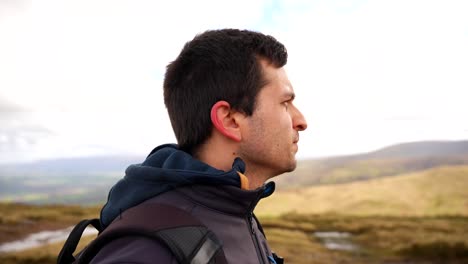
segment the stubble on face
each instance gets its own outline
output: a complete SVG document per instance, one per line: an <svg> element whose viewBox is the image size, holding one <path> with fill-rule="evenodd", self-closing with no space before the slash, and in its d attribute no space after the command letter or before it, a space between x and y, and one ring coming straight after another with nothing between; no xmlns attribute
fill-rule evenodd
<svg viewBox="0 0 468 264"><path fill-rule="evenodd" d="M290 172L295 169L297 163L295 157L297 149L293 146L292 139L286 140L284 135L285 133L278 128L274 131L275 125L273 124L266 124L266 120L260 117L253 116L249 121L251 134L249 136L249 140L240 145L239 156L247 163L247 171L258 175L258 177L264 177L266 181L268 179L286 172Z"/></svg>
<svg viewBox="0 0 468 264"><path fill-rule="evenodd" d="M296 167L296 162L295 155L297 151L297 144L294 143L298 133L293 129L291 117L282 104L282 96L288 93L292 93L292 88L283 69L263 64L263 68L265 76L268 81L267 85L263 87L257 96L256 108L252 116L247 117L247 128L243 137L245 137L239 148L239 156L243 158L247 165L247 172L257 174L257 177L265 178L265 180L283 173L293 171Z"/></svg>

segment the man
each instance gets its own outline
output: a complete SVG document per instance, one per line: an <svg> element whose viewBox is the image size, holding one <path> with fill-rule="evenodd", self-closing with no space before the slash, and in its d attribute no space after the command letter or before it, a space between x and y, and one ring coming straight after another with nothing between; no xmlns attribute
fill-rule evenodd
<svg viewBox="0 0 468 264"><path fill-rule="evenodd" d="M253 218L253 210L260 199L270 195L274 189L274 183L264 184L267 180L277 175L294 170L296 166L295 155L298 149L299 131L305 130L307 125L303 116L293 103L295 94L283 67L287 61L287 53L285 47L272 37L246 30L225 29L203 32L185 45L180 54L167 68L164 83L164 101L179 145L162 145L153 150L143 163L128 167L125 178L115 185L110 192L108 200L101 213L102 226L108 226L125 209L151 203L167 204L185 210L198 219L211 230L222 243L227 263L274 263L271 250ZM177 263L171 252L164 246L153 240L141 237L127 237L115 240L104 247L91 263Z"/></svg>

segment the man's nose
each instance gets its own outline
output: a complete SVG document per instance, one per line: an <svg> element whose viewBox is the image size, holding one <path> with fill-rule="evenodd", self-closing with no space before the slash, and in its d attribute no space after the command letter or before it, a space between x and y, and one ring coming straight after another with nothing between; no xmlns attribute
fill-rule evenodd
<svg viewBox="0 0 468 264"><path fill-rule="evenodd" d="M307 122L305 119L305 118L301 112L296 107L296 112L293 121L293 128L298 131L303 131L307 129Z"/></svg>

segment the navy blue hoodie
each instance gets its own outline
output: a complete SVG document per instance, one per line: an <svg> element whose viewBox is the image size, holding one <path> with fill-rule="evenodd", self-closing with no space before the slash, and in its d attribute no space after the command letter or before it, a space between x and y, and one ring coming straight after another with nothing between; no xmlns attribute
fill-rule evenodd
<svg viewBox="0 0 468 264"><path fill-rule="evenodd" d="M195 159L187 153L178 149L177 145L173 144L166 144L158 147L153 150L142 164L137 164L129 166L126 171L126 175L113 186L109 193L107 202L101 211L101 223L103 227L107 227L120 213L150 198L178 187L185 185L201 184L212 185L229 185L241 187L240 178L237 172L245 173L245 164L240 158L236 158L230 171L225 172L214 168L200 161ZM272 188L267 188L265 196L268 196L274 189L273 185Z"/></svg>

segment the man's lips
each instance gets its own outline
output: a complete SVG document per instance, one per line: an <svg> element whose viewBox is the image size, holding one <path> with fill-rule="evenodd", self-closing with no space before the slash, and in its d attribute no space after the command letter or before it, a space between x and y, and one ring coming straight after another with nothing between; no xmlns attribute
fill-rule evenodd
<svg viewBox="0 0 468 264"><path fill-rule="evenodd" d="M293 141L294 144L297 144L299 140L299 135L297 135L297 136Z"/></svg>

